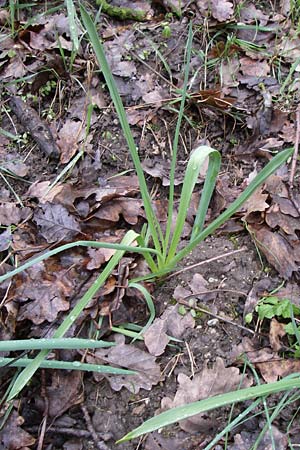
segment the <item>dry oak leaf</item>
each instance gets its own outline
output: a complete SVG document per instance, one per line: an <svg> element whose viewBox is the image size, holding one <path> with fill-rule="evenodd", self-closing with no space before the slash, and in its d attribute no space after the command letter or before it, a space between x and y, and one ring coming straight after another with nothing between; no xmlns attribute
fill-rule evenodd
<svg viewBox="0 0 300 450"><path fill-rule="evenodd" d="M41 205L40 208L35 211L33 219L40 228L41 235L45 238L48 243L51 243L63 240L69 240L75 237L80 231L80 226L77 220L72 216L70 214L65 207L59 204L55 205L48 203L44 204L46 205Z"/></svg>
<svg viewBox="0 0 300 450"><path fill-rule="evenodd" d="M239 368L233 367L225 367L224 362L221 358L217 358L215 363L211 369L207 367L207 361L201 373L195 375L193 379L182 373L178 374L178 380L179 386L177 391L173 400L167 397L163 398L161 405L163 409L168 409L183 405L217 395L251 386L252 380L240 374ZM193 433L198 432L205 431L213 426L211 419L207 415L201 413L180 422L180 426L184 431Z"/></svg>
<svg viewBox="0 0 300 450"><path fill-rule="evenodd" d="M277 352L281 350L282 348L282 344L280 340L280 338L285 336L286 334L285 328L285 324L278 322L274 317L271 321L270 325L269 336L270 343L272 350Z"/></svg>
<svg viewBox="0 0 300 450"><path fill-rule="evenodd" d="M52 376L52 382L51 386L47 386L47 395L49 402L49 416L57 418L59 417L66 411L71 407L80 403L83 401L82 380L82 374L78 371L72 371L68 373L65 371L53 371Z"/></svg>
<svg viewBox="0 0 300 450"><path fill-rule="evenodd" d="M0 204L0 224L3 226L9 226L13 224L18 224L22 221L26 219L30 216L32 212L30 208L26 207L22 208L16 207L18 206L14 203L8 203L10 202L6 203Z"/></svg>
<svg viewBox="0 0 300 450"><path fill-rule="evenodd" d="M14 409L0 432L0 448L7 450L19 450L30 447L35 444L35 438L21 428L21 426L24 422L23 417L18 414Z"/></svg>
<svg viewBox="0 0 300 450"><path fill-rule="evenodd" d="M12 290L12 296L14 301L23 304L20 308L17 320L20 321L27 319L38 325L46 321L51 322L55 320L60 311L67 311L69 308L69 302L65 299L70 296L73 291L73 287L67 276L61 273L49 275L43 263L39 263L30 268L25 272L20 275L16 282L16 288Z"/></svg>
<svg viewBox="0 0 300 450"><path fill-rule="evenodd" d="M233 348L230 355L231 359L239 361L241 356L245 353L250 362L259 370L263 379L268 383L277 381L280 378L300 371L300 361L295 359L284 359L279 356L277 352L272 351L271 348L267 347L257 350L252 341L248 338L244 338L241 343ZM243 358L242 363L243 365Z"/></svg>
<svg viewBox="0 0 300 450"><path fill-rule="evenodd" d="M292 275L294 273L299 276L300 248L300 241L289 242L286 237L279 232L272 232L266 225L261 225L249 224L248 226L252 236L254 237L256 244L272 266L278 271L280 275L286 279L289 279Z"/></svg>
<svg viewBox="0 0 300 450"><path fill-rule="evenodd" d="M273 425L271 425L272 431L270 433L269 429L264 435L257 448L257 450L273 450L274 448L273 441L275 444L276 450L286 450L288 447L288 439L286 435L282 433ZM228 450L247 450L253 447L257 440L259 433L248 432L242 431L241 433L234 436L234 444L227 446Z"/></svg>
<svg viewBox="0 0 300 450"><path fill-rule="evenodd" d="M211 0L210 3L212 16L220 22L223 22L229 20L232 15L234 11L233 4L234 3L224 0Z"/></svg>
<svg viewBox="0 0 300 450"><path fill-rule="evenodd" d="M159 365L155 361L155 357L136 347L132 344L129 345L125 344L125 337L120 335L116 335L115 338L117 345L108 349L98 349L93 357L88 356L87 361L99 364L106 363L115 367L119 367L137 371L137 375L104 375L109 382L113 390L120 391L122 387L124 387L131 392L137 394L140 389L151 390L152 386L157 384L162 378ZM102 379L103 375L93 374L97 381L98 380Z"/></svg>
<svg viewBox="0 0 300 450"><path fill-rule="evenodd" d="M157 356L161 355L164 351L169 341L169 336L171 336L180 339L187 328L194 328L195 324L195 321L190 313L183 315L178 312L179 304L174 306L171 306L166 309L160 318L155 319L153 323L146 331L143 335L145 344L148 350L152 355Z"/></svg>
<svg viewBox="0 0 300 450"><path fill-rule="evenodd" d="M57 144L61 152L60 161L63 164L67 164L74 155L78 149L79 143L84 139L85 133L85 128L82 122L77 120L67 119L65 123L58 133L58 137Z"/></svg>

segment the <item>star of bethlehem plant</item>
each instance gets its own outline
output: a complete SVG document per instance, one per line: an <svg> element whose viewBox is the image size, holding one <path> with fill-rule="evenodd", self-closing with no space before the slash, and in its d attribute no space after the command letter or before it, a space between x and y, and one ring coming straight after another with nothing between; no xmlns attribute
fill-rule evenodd
<svg viewBox="0 0 300 450"><path fill-rule="evenodd" d="M293 149L287 149L277 154L261 171L238 198L216 219L204 228L204 222L220 168L221 157L218 151L208 146L200 146L193 151L188 162L183 183L176 222L173 229L172 222L174 203L174 185L179 135L186 99L193 37L192 23L190 23L186 48L184 78L182 94L173 144L171 166L167 225L164 233L155 214L139 156L120 96L106 58L105 53L94 23L84 7L80 6L82 22L92 45L124 133L137 174L147 222L139 234L131 230L127 232L120 244L112 244L93 241L78 241L63 245L27 262L18 268L0 277L1 282L54 255L76 246L116 249L115 253L94 282L57 329L51 342L38 343L36 347L42 349L34 359L12 361L2 357L0 365L10 364L25 367L12 383L7 392L6 400L9 401L15 398L29 381L39 367L45 367L48 363L45 359L54 346L53 342L60 342L68 349L64 336L91 299L99 290L126 252L143 254L151 272L148 278L158 278L172 271L181 260L187 255L201 242L229 219L268 177L278 169L292 154ZM208 159L208 168L198 208L189 242L182 250L177 250L180 242L190 202L202 165ZM131 438L202 411L204 407L210 408L219 406L229 399L226 393L223 399L214 402L210 398L202 405L191 408L176 409L176 413L169 412L161 422L153 419L151 423L127 435L124 440ZM140 290L144 295L151 314L144 331L154 318L154 307L150 296L144 287L133 279L128 285ZM92 370L82 365L72 368L76 370ZM96 347L90 340L86 340L85 347ZM244 397L248 399L251 391L246 390ZM265 395L265 390L261 390L256 395ZM6 350L4 341L1 350ZM30 348L30 339L26 348ZM20 345L16 349L24 348ZM101 367L94 369L100 371Z"/></svg>

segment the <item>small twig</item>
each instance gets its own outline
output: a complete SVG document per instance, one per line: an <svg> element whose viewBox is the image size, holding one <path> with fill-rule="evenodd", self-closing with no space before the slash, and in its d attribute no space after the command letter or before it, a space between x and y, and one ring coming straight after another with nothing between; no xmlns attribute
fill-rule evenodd
<svg viewBox="0 0 300 450"><path fill-rule="evenodd" d="M73 437L82 438L87 438L87 439L91 437L91 433L87 430L77 429L79 428L59 427L51 426L51 427L47 429L47 433L52 433L66 435ZM110 439L112 436L108 433L96 433L97 435L97 439L101 438ZM35 433L39 430L39 426L32 426L34 427L29 427L25 429L30 433Z"/></svg>
<svg viewBox="0 0 300 450"><path fill-rule="evenodd" d="M186 271L200 266L206 264L210 263L219 259L239 253L248 249L246 247L242 247L241 249L228 252L206 260L200 262L186 267L169 275L169 276L164 279L167 280L182 273Z"/></svg>
<svg viewBox="0 0 300 450"><path fill-rule="evenodd" d="M247 328L228 319L218 315L210 312L203 308L196 306L191 306L188 301L187 301L183 299L178 299L177 302L195 310L201 312L231 325L239 328L249 333L254 335L259 334L254 331Z"/></svg>
<svg viewBox="0 0 300 450"><path fill-rule="evenodd" d="M42 450L46 431L47 422L49 410L49 400L47 395L46 382L45 371L46 370L42 369L41 376L41 383L42 381L41 388L41 396L44 400L44 410L41 429L40 430L37 448L37 450Z"/></svg>
<svg viewBox="0 0 300 450"><path fill-rule="evenodd" d="M184 300L187 300L191 298L198 297L198 296L210 294L210 293L227 292L240 295L247 297L248 295L248 294L242 291L235 290L231 289L225 289L220 288L216 289L211 289L204 291L200 291L185 297L184 296Z"/></svg>
<svg viewBox="0 0 300 450"><path fill-rule="evenodd" d="M93 439L96 446L99 450L110 450L108 446L103 442L105 441L100 441L98 436L94 428L89 414L87 408L83 405L81 405L81 409L83 413L84 417L87 427L88 430Z"/></svg>
<svg viewBox="0 0 300 450"><path fill-rule="evenodd" d="M293 188L294 176L295 176L296 168L297 161L299 148L300 132L300 107L299 105L296 111L296 131L295 146L293 156L292 158L291 169L289 180L289 184L291 189Z"/></svg>

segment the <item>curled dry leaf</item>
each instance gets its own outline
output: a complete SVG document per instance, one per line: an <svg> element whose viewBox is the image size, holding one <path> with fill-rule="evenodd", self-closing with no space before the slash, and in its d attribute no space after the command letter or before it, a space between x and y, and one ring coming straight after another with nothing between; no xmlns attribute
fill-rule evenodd
<svg viewBox="0 0 300 450"><path fill-rule="evenodd" d="M161 355L164 352L165 348L169 341L168 335L180 339L187 328L194 328L195 324L195 320L189 312L183 315L178 312L179 305L175 305L167 308L160 318L155 319L152 325L148 328L144 334L144 341L147 348L152 355L157 356Z"/></svg>
<svg viewBox="0 0 300 450"><path fill-rule="evenodd" d="M273 351L268 347L261 349L257 349L253 343L249 338L244 338L240 344L233 347L230 356L233 360L237 360L243 363L243 359L241 359L241 355L246 354L246 356L249 360L260 372L264 380L269 383L277 381L278 379L300 371L300 361L295 359L284 359L279 356L277 352Z"/></svg>
<svg viewBox="0 0 300 450"><path fill-rule="evenodd" d="M131 370L137 371L137 375L104 375L108 380L113 390L118 391L123 387L136 394L141 389L151 390L152 386L157 384L162 378L159 365L155 361L155 357L136 347L132 344L129 345L125 344L125 337L120 335L116 336L117 345L108 349L98 349L93 357L89 356L86 358L90 362L101 364L105 363L116 367L125 368ZM98 380L104 377L94 374L95 378Z"/></svg>
<svg viewBox="0 0 300 450"><path fill-rule="evenodd" d="M285 328L285 324L278 322L274 317L271 321L269 333L270 344L272 349L273 350L277 352L281 350L282 348L282 344L280 340L280 338L285 336L286 334Z"/></svg>
<svg viewBox="0 0 300 450"><path fill-rule="evenodd" d="M278 430L278 428L271 424L271 432L267 431L262 438L256 450L270 450L274 449L273 441L275 444L276 450L286 450L288 447L288 440L287 436ZM259 431L258 433L243 431L241 433L234 436L234 444L227 446L228 450L246 450L252 448L255 444L259 435Z"/></svg>
<svg viewBox="0 0 300 450"><path fill-rule="evenodd" d="M195 375L193 379L180 372L178 379L179 386L177 391L173 400L166 397L162 399L162 409L168 409L183 405L213 396L227 392L234 391L238 389L251 386L252 382L248 377L241 374L238 368L234 367L225 367L224 362L221 358L217 358L215 363L212 368L208 368L207 362L200 373ZM180 422L180 427L185 431L194 433L204 431L213 426L211 419L207 415L202 413Z"/></svg>

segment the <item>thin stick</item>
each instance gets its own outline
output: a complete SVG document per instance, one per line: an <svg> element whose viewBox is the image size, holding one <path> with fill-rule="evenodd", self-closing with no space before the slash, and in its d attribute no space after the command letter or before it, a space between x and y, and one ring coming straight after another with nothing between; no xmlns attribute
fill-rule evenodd
<svg viewBox="0 0 300 450"><path fill-rule="evenodd" d="M291 169L289 180L289 184L291 189L293 188L294 176L295 176L297 160L298 156L299 145L300 135L300 107L298 104L298 107L296 111L296 131L295 146L293 156L292 158Z"/></svg>
<svg viewBox="0 0 300 450"><path fill-rule="evenodd" d="M232 321L216 314L211 313L211 312L197 306L192 306L186 301L182 299L178 299L177 302L195 310L201 312L231 325L239 328L249 333L254 335L258 334L258 333Z"/></svg>
<svg viewBox="0 0 300 450"><path fill-rule="evenodd" d="M217 260L229 256L239 253L248 249L245 247L240 248L242 249L232 251L206 260L200 262L186 267L169 275L169 276L164 279L167 280L177 275L186 271L203 265Z"/></svg>
<svg viewBox="0 0 300 450"><path fill-rule="evenodd" d="M51 426L51 427L47 429L47 433L52 433L66 435L73 437L82 438L87 438L87 439L91 437L91 433L87 430L80 429L76 428L62 427ZM112 439L112 435L109 433L98 433L100 432L96 433L98 438ZM35 433L39 431L39 427L37 426L34 426L26 428L26 432L27 431L31 433Z"/></svg>
<svg viewBox="0 0 300 450"><path fill-rule="evenodd" d="M91 435L97 448L100 450L110 450L108 446L103 442L105 441L100 441L96 432L94 428L89 414L87 408L83 405L81 405L81 409L83 413L87 428Z"/></svg>

